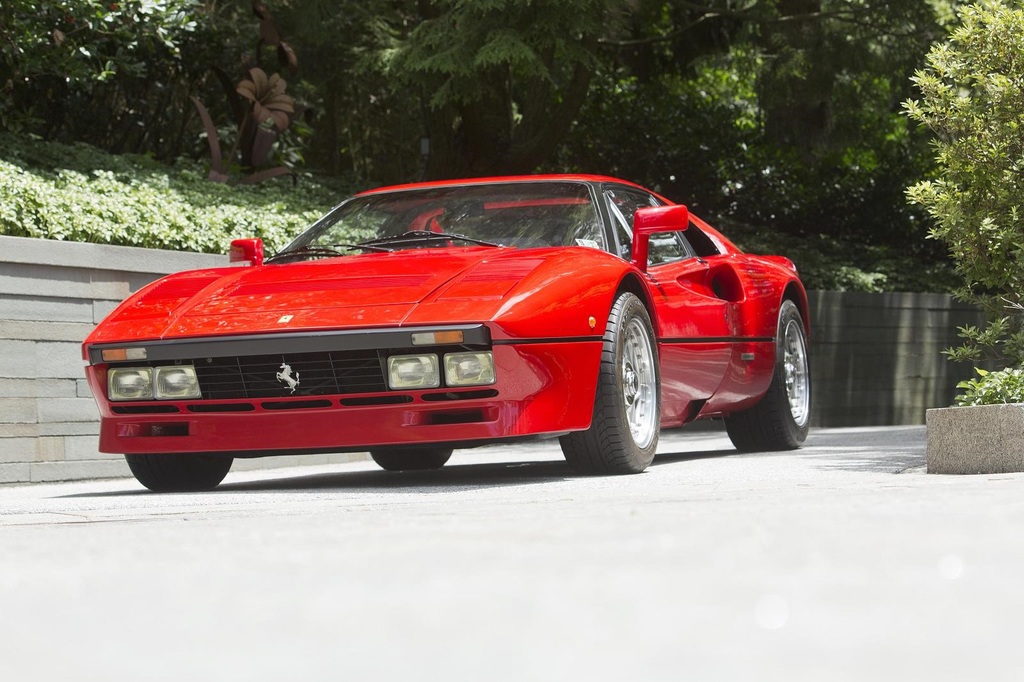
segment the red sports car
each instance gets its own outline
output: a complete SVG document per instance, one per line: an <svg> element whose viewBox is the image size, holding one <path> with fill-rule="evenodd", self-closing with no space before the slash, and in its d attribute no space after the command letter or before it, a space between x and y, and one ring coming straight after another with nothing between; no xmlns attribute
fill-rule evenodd
<svg viewBox="0 0 1024 682"><path fill-rule="evenodd" d="M806 293L792 263L784 257L748 255L685 208L627 181L595 176L530 176L439 182L378 189L348 198L276 255L265 259L260 239L233 241L230 259L245 266L176 273L151 284L121 303L83 343L88 379L101 411L100 451L123 454L140 483L156 491L209 489L221 482L235 457L365 450L388 471L441 468L455 449L532 436L558 437L567 461L582 474L640 473L653 461L660 430L701 418L723 417L732 442L741 450L795 449L807 436L810 406Z"/></svg>

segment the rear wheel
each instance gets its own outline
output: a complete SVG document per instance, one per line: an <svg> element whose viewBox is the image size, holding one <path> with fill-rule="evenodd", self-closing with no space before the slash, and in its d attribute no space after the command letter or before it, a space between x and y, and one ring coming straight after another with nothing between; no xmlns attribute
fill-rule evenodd
<svg viewBox="0 0 1024 682"><path fill-rule="evenodd" d="M658 358L650 316L639 298L628 292L620 295L613 305L604 337L592 422L588 430L569 434L560 438L560 445L567 461L578 472L586 474L622 474L643 472L653 459L658 441L660 421L660 382Z"/></svg>
<svg viewBox="0 0 1024 682"><path fill-rule="evenodd" d="M758 404L746 410L726 417L725 421L728 435L737 449L744 451L759 451L795 449L805 440L809 428L811 384L806 340L802 318L796 305L787 299L780 308L778 328L775 369L771 384L766 394Z"/></svg>
<svg viewBox="0 0 1024 682"><path fill-rule="evenodd" d="M441 468L451 457L454 450L450 449L423 447L398 447L394 448L378 449L369 451L372 458L381 468L390 471L430 470Z"/></svg>
<svg viewBox="0 0 1024 682"><path fill-rule="evenodd" d="M137 480L145 487L155 492L189 492L210 490L218 485L224 478L232 466L233 458L229 456L202 454L189 454L172 453L168 454L134 454L125 456L128 466Z"/></svg>

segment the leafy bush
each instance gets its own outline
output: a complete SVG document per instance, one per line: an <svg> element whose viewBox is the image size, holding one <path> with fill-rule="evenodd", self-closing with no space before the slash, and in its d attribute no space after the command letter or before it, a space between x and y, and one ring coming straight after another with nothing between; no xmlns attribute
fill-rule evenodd
<svg viewBox="0 0 1024 682"><path fill-rule="evenodd" d="M954 276L951 265L943 260L931 262L906 249L898 249L888 245L867 243L856 234L844 239L818 234L798 238L784 232L765 229L749 224L723 219L717 221L717 226L743 250L750 253L783 255L793 260L807 289L838 291L859 291L873 293L900 291L923 292L949 292ZM715 218L708 216L714 224Z"/></svg>
<svg viewBox="0 0 1024 682"><path fill-rule="evenodd" d="M1024 156L1024 73L1024 10L1016 3L988 2L963 9L962 26L951 35L949 42L936 45L927 56L927 67L913 78L923 98L904 103L908 117L928 127L938 136L935 145L939 170L937 179L920 182L907 190L910 201L925 208L934 220L930 235L947 245L963 282L956 294L963 300L977 303L987 311L991 324L986 330L963 330L964 344L950 353L954 359L978 361L987 355L1008 364L1020 365L1024 360L1024 239L1024 177L1021 160Z"/></svg>
<svg viewBox="0 0 1024 682"><path fill-rule="evenodd" d="M963 406L989 405L1024 402L1024 369L1016 368L1008 368L998 371L990 372L979 368L975 368L980 379L970 379L958 383L957 388L964 389L966 393L956 396L956 405Z"/></svg>
<svg viewBox="0 0 1024 682"><path fill-rule="evenodd" d="M226 38L215 30L215 15L198 0L68 0L59 3L28 0L3 0L0 9L0 131L38 134L54 141L84 140L113 152L152 152L167 160L193 149L195 136L187 133L186 125L195 118L187 95L202 88Z"/></svg>
<svg viewBox="0 0 1024 682"><path fill-rule="evenodd" d="M0 135L0 234L202 252L223 253L232 238L255 236L263 238L271 252L283 245L349 193L341 188L336 190L303 177L296 185L282 179L255 186L230 186L207 182L205 167L185 160L172 167L138 156L113 156L83 144L69 146L43 142L26 142L9 135Z"/></svg>

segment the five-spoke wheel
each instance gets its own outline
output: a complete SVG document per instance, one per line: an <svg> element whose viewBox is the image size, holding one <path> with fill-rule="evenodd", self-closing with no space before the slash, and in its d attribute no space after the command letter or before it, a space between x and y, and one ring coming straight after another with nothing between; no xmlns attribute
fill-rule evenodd
<svg viewBox="0 0 1024 682"><path fill-rule="evenodd" d="M660 380L658 358L650 316L643 304L634 294L626 292L619 296L612 307L603 340L603 349L591 427L585 431L574 432L560 438L561 447L567 460L577 471L587 474L608 474L637 473L645 470L652 460L657 446L660 421Z"/></svg>
<svg viewBox="0 0 1024 682"><path fill-rule="evenodd" d="M797 306L787 299L780 308L777 335L775 368L771 384L765 396L753 407L727 416L725 421L729 437L737 448L744 451L761 451L794 449L804 441L808 433L811 398L811 387L805 328Z"/></svg>

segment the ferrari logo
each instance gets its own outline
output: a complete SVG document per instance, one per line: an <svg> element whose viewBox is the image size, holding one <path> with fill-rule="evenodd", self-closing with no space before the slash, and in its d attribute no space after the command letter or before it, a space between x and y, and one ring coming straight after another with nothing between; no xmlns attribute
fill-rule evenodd
<svg viewBox="0 0 1024 682"><path fill-rule="evenodd" d="M276 373L276 377L279 382L282 382L290 388L290 393L294 393L299 385L300 381L299 374L296 372L293 377L292 373L292 369L289 364L282 363L280 371Z"/></svg>

